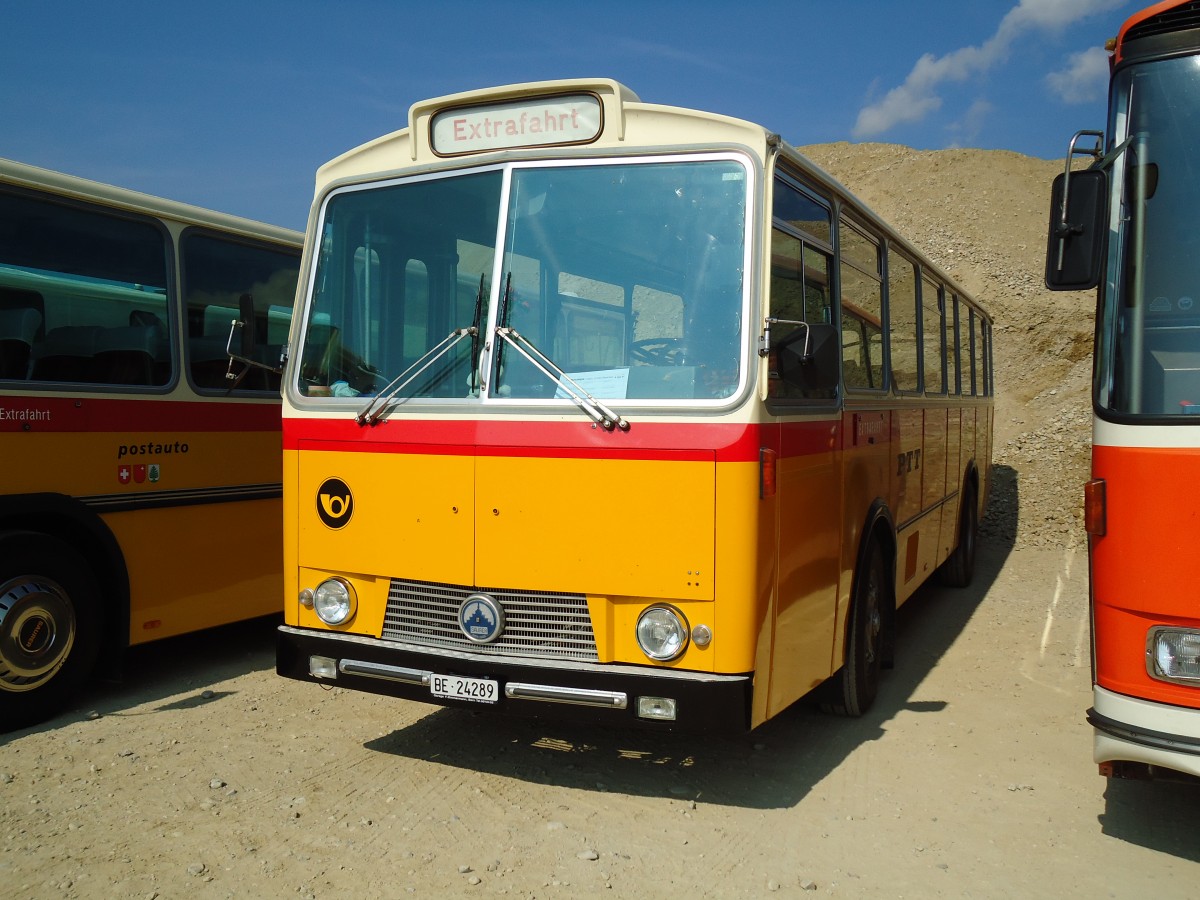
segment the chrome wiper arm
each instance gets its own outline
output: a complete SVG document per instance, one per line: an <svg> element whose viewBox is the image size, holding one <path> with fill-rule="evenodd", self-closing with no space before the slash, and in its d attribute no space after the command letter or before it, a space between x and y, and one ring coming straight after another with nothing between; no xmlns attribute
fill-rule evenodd
<svg viewBox="0 0 1200 900"><path fill-rule="evenodd" d="M597 424L609 432L616 428L628 432L630 425L626 420L597 399L568 375L531 342L514 329L507 326L498 326L495 330L496 335L512 347L562 390Z"/></svg>
<svg viewBox="0 0 1200 900"><path fill-rule="evenodd" d="M442 357L461 340L468 336L477 336L478 328L471 326L454 330L435 346L429 350L383 388L354 418L358 425L375 425L380 420L384 407L404 388Z"/></svg>
<svg viewBox="0 0 1200 900"><path fill-rule="evenodd" d="M485 281L486 273L481 273L479 287L476 295L472 325L470 331L472 337L471 356L471 376L473 392L477 392L480 386L479 381L479 368L481 349L482 321L481 323L485 294Z"/></svg>

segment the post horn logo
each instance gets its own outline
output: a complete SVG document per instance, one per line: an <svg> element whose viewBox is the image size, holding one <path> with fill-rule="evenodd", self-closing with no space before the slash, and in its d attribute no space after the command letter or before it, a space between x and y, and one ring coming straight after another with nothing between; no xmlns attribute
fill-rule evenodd
<svg viewBox="0 0 1200 900"><path fill-rule="evenodd" d="M327 478L317 491L317 513L323 523L331 529L340 529L350 521L353 513L353 498L349 487L339 478Z"/></svg>

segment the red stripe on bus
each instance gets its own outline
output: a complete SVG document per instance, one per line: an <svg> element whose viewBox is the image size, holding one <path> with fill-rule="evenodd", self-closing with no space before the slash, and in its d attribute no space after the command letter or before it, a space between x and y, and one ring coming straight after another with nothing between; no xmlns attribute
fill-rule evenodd
<svg viewBox="0 0 1200 900"><path fill-rule="evenodd" d="M0 432L26 431L31 432L87 433L165 431L220 432L279 431L281 423L279 403L259 403L209 402L176 400L165 397L126 399L24 395L20 396L0 396Z"/></svg>
<svg viewBox="0 0 1200 900"><path fill-rule="evenodd" d="M468 455L525 457L711 460L715 451L717 462L757 461L762 447L775 444L769 433L779 426L741 423L737 424L682 422L634 422L628 432L608 432L585 423L499 420L436 420L392 419L375 426L359 426L351 420L285 419L283 443L286 450L325 450L335 452L411 453L438 455ZM805 455L835 450L839 429L836 420L786 424L786 455Z"/></svg>

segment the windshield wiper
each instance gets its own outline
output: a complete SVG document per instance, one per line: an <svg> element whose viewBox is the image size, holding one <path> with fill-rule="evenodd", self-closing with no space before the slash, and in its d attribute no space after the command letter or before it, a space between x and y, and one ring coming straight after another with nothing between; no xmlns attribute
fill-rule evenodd
<svg viewBox="0 0 1200 900"><path fill-rule="evenodd" d="M485 294L485 279L486 273L481 273L479 286L476 298L472 325L470 329L471 337L471 365L470 386L473 393L477 393L480 386L479 366L481 347L481 321L483 305Z"/></svg>
<svg viewBox="0 0 1200 900"><path fill-rule="evenodd" d="M359 425L375 425L380 419L385 405L389 402L405 387L447 353L465 336L471 336L471 373L469 385L473 393L478 390L478 370L480 350L481 320L485 289L486 273L481 273L480 282L475 301L472 326L455 329L437 345L429 350L403 372L385 386L354 419Z"/></svg>
<svg viewBox="0 0 1200 900"><path fill-rule="evenodd" d="M443 356L461 340L468 336L476 337L479 329L473 325L469 327L459 328L453 331L385 386L354 418L359 425L376 425L382 416L384 408L396 395Z"/></svg>
<svg viewBox="0 0 1200 900"><path fill-rule="evenodd" d="M506 319L511 283L511 271L507 278L496 327L495 334L514 349L566 394L598 425L608 431L617 428L627 432L630 426L627 420L602 403L568 375L532 342L510 326L500 324ZM498 383L503 344L498 343L496 370Z"/></svg>

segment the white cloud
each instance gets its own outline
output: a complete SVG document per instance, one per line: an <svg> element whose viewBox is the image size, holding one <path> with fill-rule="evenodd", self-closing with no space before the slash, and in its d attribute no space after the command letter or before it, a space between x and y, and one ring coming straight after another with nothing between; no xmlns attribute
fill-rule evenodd
<svg viewBox="0 0 1200 900"><path fill-rule="evenodd" d="M1105 93L1109 75L1109 55L1104 49L1097 47L1071 55L1066 69L1046 75L1047 86L1066 103L1086 103L1102 98Z"/></svg>
<svg viewBox="0 0 1200 900"><path fill-rule="evenodd" d="M961 119L948 128L955 136L952 146L959 147L973 145L986 124L993 111L993 105L987 100L981 98L975 100Z"/></svg>
<svg viewBox="0 0 1200 900"><path fill-rule="evenodd" d="M903 83L887 92L881 99L861 108L852 133L856 139L869 138L883 133L900 124L920 121L940 106L942 101L937 91L943 84L962 81L985 72L1006 59L1010 49L1016 40L1027 33L1061 28L1085 17L1123 5L1126 0L1022 0L1001 19L995 33L978 46L963 47L940 57L927 53L921 56Z"/></svg>

